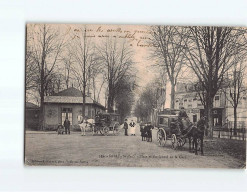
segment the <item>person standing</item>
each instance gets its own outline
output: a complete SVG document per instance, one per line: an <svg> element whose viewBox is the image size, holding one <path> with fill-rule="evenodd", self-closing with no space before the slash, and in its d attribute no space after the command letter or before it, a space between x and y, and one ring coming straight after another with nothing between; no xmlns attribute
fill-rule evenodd
<svg viewBox="0 0 247 195"><path fill-rule="evenodd" d="M135 125L136 125L132 119L130 125L129 123L130 129L130 134L135 136Z"/></svg>
<svg viewBox="0 0 247 195"><path fill-rule="evenodd" d="M126 118L124 124L125 136L128 136L128 125L127 120Z"/></svg>
<svg viewBox="0 0 247 195"><path fill-rule="evenodd" d="M145 129L146 124L144 124L141 120L140 125L140 129L142 140L143 141L147 140L146 139L146 134L144 129Z"/></svg>
<svg viewBox="0 0 247 195"><path fill-rule="evenodd" d="M147 142L152 142L152 129L154 128L151 124L151 122L148 122L147 126L145 127L146 129L145 130L147 133L147 140L146 138Z"/></svg>
<svg viewBox="0 0 247 195"><path fill-rule="evenodd" d="M64 122L65 132L66 135L67 133L70 134L70 122L67 117Z"/></svg>
<svg viewBox="0 0 247 195"><path fill-rule="evenodd" d="M187 113L186 112L184 107L181 107L181 109L178 115L178 127L179 133L178 131L179 135L182 135L185 129L183 128L185 128L182 121L183 119L187 119L188 117Z"/></svg>

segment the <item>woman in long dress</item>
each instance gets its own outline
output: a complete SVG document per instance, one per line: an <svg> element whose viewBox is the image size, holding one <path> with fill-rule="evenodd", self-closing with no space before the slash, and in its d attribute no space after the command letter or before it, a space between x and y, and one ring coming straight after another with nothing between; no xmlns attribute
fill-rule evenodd
<svg viewBox="0 0 247 195"><path fill-rule="evenodd" d="M130 135L134 135L135 137L135 129L136 131L135 125L136 125L132 119L130 125L129 123L130 128L129 133Z"/></svg>

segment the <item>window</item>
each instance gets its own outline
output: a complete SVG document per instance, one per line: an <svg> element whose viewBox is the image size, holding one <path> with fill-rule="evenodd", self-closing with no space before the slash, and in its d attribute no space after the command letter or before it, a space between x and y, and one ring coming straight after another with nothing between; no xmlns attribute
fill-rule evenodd
<svg viewBox="0 0 247 195"><path fill-rule="evenodd" d="M72 112L72 108L62 108L62 112Z"/></svg>
<svg viewBox="0 0 247 195"><path fill-rule="evenodd" d="M194 98L193 97L192 108L196 108L197 106L197 100L198 99Z"/></svg>
<svg viewBox="0 0 247 195"><path fill-rule="evenodd" d="M194 123L197 122L197 115L193 115L193 121Z"/></svg>
<svg viewBox="0 0 247 195"><path fill-rule="evenodd" d="M220 107L220 96L215 96L214 101L214 107Z"/></svg>
<svg viewBox="0 0 247 195"><path fill-rule="evenodd" d="M159 124L166 126L168 126L168 118L162 118L162 116L159 120Z"/></svg>

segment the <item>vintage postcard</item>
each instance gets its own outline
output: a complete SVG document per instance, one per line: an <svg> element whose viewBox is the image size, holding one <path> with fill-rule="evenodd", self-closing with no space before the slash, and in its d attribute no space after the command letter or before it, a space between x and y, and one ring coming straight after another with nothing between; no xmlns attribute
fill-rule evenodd
<svg viewBox="0 0 247 195"><path fill-rule="evenodd" d="M181 26L148 25L54 24L35 24L31 23L26 25L25 86L25 165L34 166L87 166L132 167L187 168L227 168L242 169L246 167L246 136L247 102L246 84L247 48L247 28L237 27Z"/></svg>

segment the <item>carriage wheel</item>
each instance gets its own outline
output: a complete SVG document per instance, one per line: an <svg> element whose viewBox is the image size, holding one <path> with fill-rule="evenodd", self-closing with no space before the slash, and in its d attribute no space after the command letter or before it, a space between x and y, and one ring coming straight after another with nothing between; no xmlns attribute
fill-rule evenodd
<svg viewBox="0 0 247 195"><path fill-rule="evenodd" d="M172 134L172 141L171 139L172 143L172 148L176 150L178 146L178 143L177 138L175 134Z"/></svg>
<svg viewBox="0 0 247 195"><path fill-rule="evenodd" d="M166 142L166 133L163 129L159 129L157 133L157 139L158 143L160 146L164 146Z"/></svg>
<svg viewBox="0 0 247 195"><path fill-rule="evenodd" d="M179 147L183 147L184 146L186 142L186 138L181 138L179 137L178 136L177 141Z"/></svg>
<svg viewBox="0 0 247 195"><path fill-rule="evenodd" d="M118 123L114 124L113 129L113 131L114 135L119 135L119 132L120 128L119 130L120 125L121 124Z"/></svg>
<svg viewBox="0 0 247 195"><path fill-rule="evenodd" d="M104 127L98 127L98 129L101 135L104 135Z"/></svg>
<svg viewBox="0 0 247 195"><path fill-rule="evenodd" d="M103 135L107 136L109 131L109 127L105 126L103 128Z"/></svg>

